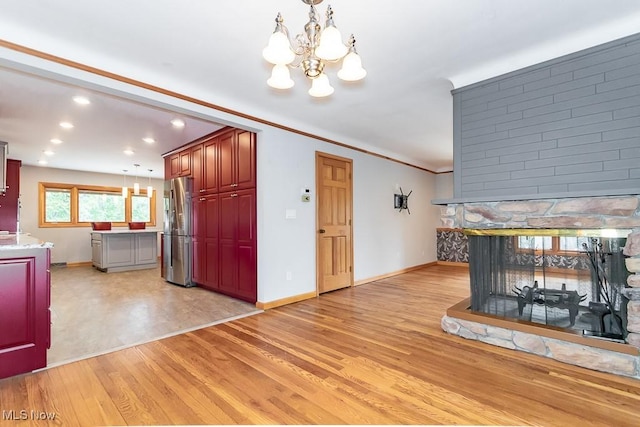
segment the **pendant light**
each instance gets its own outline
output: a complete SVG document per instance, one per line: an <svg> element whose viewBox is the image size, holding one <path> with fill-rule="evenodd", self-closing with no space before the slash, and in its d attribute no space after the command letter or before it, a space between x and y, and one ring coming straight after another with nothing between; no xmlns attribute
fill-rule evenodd
<svg viewBox="0 0 640 427"><path fill-rule="evenodd" d="M125 198L128 196L128 188L126 185L126 176L127 170L123 170L123 180L122 193L122 197Z"/></svg>
<svg viewBox="0 0 640 427"><path fill-rule="evenodd" d="M134 164L135 170L135 174L134 191L134 195L138 196L140 193L140 186L138 182L137 183L138 177L138 172L137 174L138 167L141 165L137 164Z"/></svg>
<svg viewBox="0 0 640 427"><path fill-rule="evenodd" d="M153 187L151 184L151 174L153 170L152 169L148 169L149 174L148 178L147 195L148 198L152 198L153 192Z"/></svg>

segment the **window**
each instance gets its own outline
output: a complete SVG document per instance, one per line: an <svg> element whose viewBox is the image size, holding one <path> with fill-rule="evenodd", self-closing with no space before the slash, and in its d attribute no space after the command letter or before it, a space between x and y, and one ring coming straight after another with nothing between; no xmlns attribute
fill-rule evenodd
<svg viewBox="0 0 640 427"><path fill-rule="evenodd" d="M121 192L111 193L102 191L78 190L78 222L125 222L125 200L122 196Z"/></svg>
<svg viewBox="0 0 640 427"><path fill-rule="evenodd" d="M131 221L140 222L150 222L150 199L146 195L136 196L135 195L131 197L132 206L132 210Z"/></svg>
<svg viewBox="0 0 640 427"><path fill-rule="evenodd" d="M523 249L533 249L537 251L542 250L548 251L548 250L552 249L552 237L548 236L518 236L518 248Z"/></svg>
<svg viewBox="0 0 640 427"><path fill-rule="evenodd" d="M126 226L128 222L144 222L149 226L155 226L155 199L156 193L154 192L151 198L147 198L146 191L141 189L141 195L136 196L130 191L125 199L122 195L121 188L52 183L41 183L39 185L39 227L48 227L90 226L92 222L111 222L116 226Z"/></svg>
<svg viewBox="0 0 640 427"><path fill-rule="evenodd" d="M71 223L71 193L69 189L60 189L52 188L45 191L45 204L47 208L45 217L45 221L51 223Z"/></svg>
<svg viewBox="0 0 640 427"><path fill-rule="evenodd" d="M583 243L588 243L590 237L564 236L517 236L517 243L518 249L534 249L535 251L556 252L584 252Z"/></svg>

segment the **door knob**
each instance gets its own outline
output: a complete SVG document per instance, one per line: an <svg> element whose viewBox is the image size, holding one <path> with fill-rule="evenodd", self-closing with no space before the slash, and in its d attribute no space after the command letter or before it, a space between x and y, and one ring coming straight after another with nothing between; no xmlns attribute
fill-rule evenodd
<svg viewBox="0 0 640 427"><path fill-rule="evenodd" d="M320 228L319 233L321 233L321 234L326 232L326 230L325 229L321 229Z"/></svg>

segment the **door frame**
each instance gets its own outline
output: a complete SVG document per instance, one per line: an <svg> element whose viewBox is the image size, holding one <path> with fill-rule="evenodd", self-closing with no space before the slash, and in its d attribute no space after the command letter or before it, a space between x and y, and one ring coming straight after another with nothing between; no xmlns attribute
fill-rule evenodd
<svg viewBox="0 0 640 427"><path fill-rule="evenodd" d="M316 296L321 295L319 290L321 274L320 273L320 242L319 227L320 221L319 217L320 213L320 193L321 173L320 162L322 158L326 158L346 162L350 164L349 191L349 196L347 200L349 210L351 214L351 223L349 228L350 236L350 246L348 249L351 262L350 281L349 287L354 287L354 256L353 215L353 159L339 156L319 151L315 151L315 188L316 200L315 217L316 215L314 233L316 237Z"/></svg>

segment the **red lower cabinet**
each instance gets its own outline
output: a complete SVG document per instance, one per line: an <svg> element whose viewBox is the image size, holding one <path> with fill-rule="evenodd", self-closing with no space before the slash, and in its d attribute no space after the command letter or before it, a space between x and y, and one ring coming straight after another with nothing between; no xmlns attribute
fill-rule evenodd
<svg viewBox="0 0 640 427"><path fill-rule="evenodd" d="M50 259L50 248L35 248L31 249L0 249L0 379L46 367L47 361L47 351L50 346L50 275L49 271Z"/></svg>
<svg viewBox="0 0 640 427"><path fill-rule="evenodd" d="M256 214L256 196L255 189L248 189L234 192L220 193L220 291L227 294L249 302L255 303L257 299L257 285Z"/></svg>
<svg viewBox="0 0 640 427"><path fill-rule="evenodd" d="M219 265L218 247L219 243L218 239L219 227L219 196L216 194L194 198L193 205L193 263L192 278L195 283L204 288L215 291L219 290Z"/></svg>

